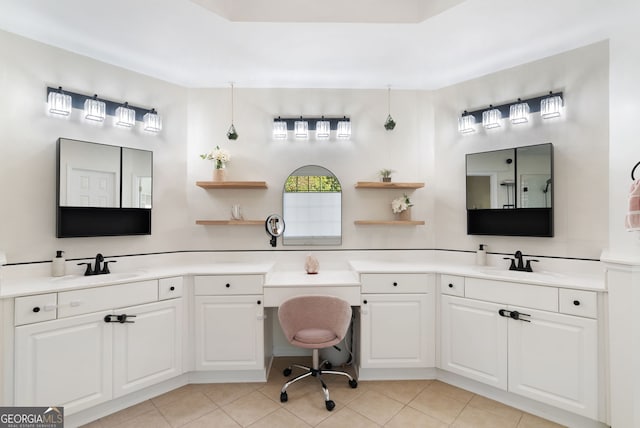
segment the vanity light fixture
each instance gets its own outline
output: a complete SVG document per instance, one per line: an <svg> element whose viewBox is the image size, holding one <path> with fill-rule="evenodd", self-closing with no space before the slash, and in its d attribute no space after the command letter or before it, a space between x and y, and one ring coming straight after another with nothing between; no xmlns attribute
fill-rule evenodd
<svg viewBox="0 0 640 428"><path fill-rule="evenodd" d="M113 125L120 127L131 128L135 127L136 120L143 122L143 129L148 132L157 133L162 129L162 121L155 109L149 109L130 105L128 102L118 102L105 99L98 99L97 95L91 96L79 93L68 91L62 91L62 87L47 87L47 110L49 114L61 117L70 117L73 109L83 110L82 116L89 122L98 123L104 122L106 116L114 116Z"/></svg>
<svg viewBox="0 0 640 428"><path fill-rule="evenodd" d="M308 139L309 135L309 122L301 116L300 119L295 121L294 126L294 134L295 138L300 140L304 140Z"/></svg>
<svg viewBox="0 0 640 428"><path fill-rule="evenodd" d="M561 94L553 94L553 92L550 92L548 97L543 98L540 103L540 109L541 115L543 119L548 119L558 117L561 115L561 110L563 102Z"/></svg>
<svg viewBox="0 0 640 428"><path fill-rule="evenodd" d="M509 118L512 124L518 124L527 123L528 121L530 109L528 102L522 102L520 98L518 98L518 103L511 105L510 108Z"/></svg>
<svg viewBox="0 0 640 428"><path fill-rule="evenodd" d="M557 117L562 114L563 102L563 92L549 92L549 94L524 99L518 98L517 101L498 105L490 105L488 109L476 110L467 112L466 110L458 119L458 131L462 134L468 134L475 131L473 124L481 121L485 129L490 129L502 126L502 118L510 117L509 118L512 125L520 124L528 122L532 113L539 113L543 119Z"/></svg>
<svg viewBox="0 0 640 428"><path fill-rule="evenodd" d="M87 98L84 103L84 115L85 119L95 122L103 122L106 116L106 103L98 99L97 95L94 95L93 98Z"/></svg>
<svg viewBox="0 0 640 428"><path fill-rule="evenodd" d="M343 119L338 121L337 125L336 136L338 139L342 140L346 140L350 139L351 135L351 124L350 120L345 117L343 117Z"/></svg>
<svg viewBox="0 0 640 428"><path fill-rule="evenodd" d="M475 117L471 114L470 114L465 110L458 120L458 129L460 133L465 134L475 133Z"/></svg>
<svg viewBox="0 0 640 428"><path fill-rule="evenodd" d="M129 107L127 101L124 104L116 108L115 113L115 125L124 128L130 129L134 127L136 119L136 114L135 110Z"/></svg>
<svg viewBox="0 0 640 428"><path fill-rule="evenodd" d="M315 133L317 141L318 140L328 140L330 137L330 123L329 121L324 119L324 116L322 116L321 120L316 121L316 128Z"/></svg>
<svg viewBox="0 0 640 428"><path fill-rule="evenodd" d="M143 127L144 131L152 133L157 133L161 131L162 127L162 122L161 118L153 108L149 112L144 115L143 120Z"/></svg>
<svg viewBox="0 0 640 428"><path fill-rule="evenodd" d="M283 140L287 139L288 135L287 122L278 117L277 119L274 119L273 126L273 138L276 140Z"/></svg>
<svg viewBox="0 0 640 428"><path fill-rule="evenodd" d="M501 122L502 115L499 109L495 108L491 105L489 105L489 110L484 111L482 114L482 124L485 129L491 129L496 128L501 126L500 120Z"/></svg>
<svg viewBox="0 0 640 428"><path fill-rule="evenodd" d="M70 115L72 107L72 99L70 95L66 94L62 91L62 87L58 87L58 90L53 90L48 93L48 112L53 115L64 117L68 117Z"/></svg>

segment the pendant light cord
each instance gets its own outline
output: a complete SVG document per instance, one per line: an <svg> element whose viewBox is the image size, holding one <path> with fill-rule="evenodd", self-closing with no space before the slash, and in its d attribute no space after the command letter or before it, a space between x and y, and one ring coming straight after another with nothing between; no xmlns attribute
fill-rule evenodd
<svg viewBox="0 0 640 428"><path fill-rule="evenodd" d="M390 115L390 94L391 88L389 85L388 90L388 115Z"/></svg>
<svg viewBox="0 0 640 428"><path fill-rule="evenodd" d="M231 83L231 108L232 122L231 120L232 126L234 123L234 85L232 81Z"/></svg>

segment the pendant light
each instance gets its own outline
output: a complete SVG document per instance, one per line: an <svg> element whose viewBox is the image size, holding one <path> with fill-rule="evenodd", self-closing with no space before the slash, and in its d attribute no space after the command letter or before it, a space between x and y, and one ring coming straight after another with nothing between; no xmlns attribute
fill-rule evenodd
<svg viewBox="0 0 640 428"><path fill-rule="evenodd" d="M162 122L161 118L153 107L150 111L143 116L143 127L144 131L155 134L160 132L162 128Z"/></svg>
<svg viewBox="0 0 640 428"><path fill-rule="evenodd" d="M97 95L95 95L91 98L86 98L84 105L84 115L85 119L95 122L103 122L106 116L106 104L102 101L97 98Z"/></svg>
<svg viewBox="0 0 640 428"><path fill-rule="evenodd" d="M323 117L322 115L321 120L316 121L316 127L315 132L317 140L328 140L330 137L330 122Z"/></svg>
<svg viewBox="0 0 640 428"><path fill-rule="evenodd" d="M283 140L287 139L288 133L287 122L279 117L276 119L274 119L273 126L273 138L276 140Z"/></svg>
<svg viewBox="0 0 640 428"><path fill-rule="evenodd" d="M523 102L519 97L517 103L510 106L510 111L509 118L512 124L518 124L527 123L529 118L530 110L529 104L527 102Z"/></svg>
<svg viewBox="0 0 640 428"><path fill-rule="evenodd" d="M351 124L350 120L343 116L343 119L338 121L337 124L336 135L337 139L342 140L349 140L351 136Z"/></svg>
<svg viewBox="0 0 640 428"><path fill-rule="evenodd" d="M544 119L548 119L558 117L561 115L561 110L563 102L561 95L554 95L553 92L550 92L548 97L541 99L540 109L541 117Z"/></svg>
<svg viewBox="0 0 640 428"><path fill-rule="evenodd" d="M388 116L385 122L384 126L386 130L391 130L395 129L396 123L390 114L390 94L391 88L389 85L388 90Z"/></svg>
<svg viewBox="0 0 640 428"><path fill-rule="evenodd" d="M308 121L306 120L301 116L300 119L295 121L294 124L294 135L296 139L300 140L304 140L308 139L309 135L308 128Z"/></svg>
<svg viewBox="0 0 640 428"><path fill-rule="evenodd" d="M231 125L227 133L227 136L229 140L237 140L238 138L238 134L236 131L234 124L234 85L232 81L231 83Z"/></svg>
<svg viewBox="0 0 640 428"><path fill-rule="evenodd" d="M66 117L70 115L72 108L72 99L70 95L66 94L62 91L62 87L58 87L57 91L51 90L48 94L48 112L53 115L62 117Z"/></svg>
<svg viewBox="0 0 640 428"><path fill-rule="evenodd" d="M125 102L124 104L116 108L115 113L115 125L123 128L130 129L134 127L136 120L136 114L135 110L129 107L128 102Z"/></svg>
<svg viewBox="0 0 640 428"><path fill-rule="evenodd" d="M475 119L474 115L470 114L465 110L458 120L458 129L460 133L465 134L469 134L475 132Z"/></svg>
<svg viewBox="0 0 640 428"><path fill-rule="evenodd" d="M482 123L485 129L491 129L496 128L501 126L500 122L502 117L500 110L496 108L493 108L493 105L490 105L488 110L484 111L482 114Z"/></svg>

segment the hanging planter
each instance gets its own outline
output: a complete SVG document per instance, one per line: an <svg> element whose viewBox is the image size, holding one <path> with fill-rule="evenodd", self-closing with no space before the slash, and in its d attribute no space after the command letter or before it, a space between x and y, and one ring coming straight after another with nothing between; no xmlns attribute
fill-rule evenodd
<svg viewBox="0 0 640 428"><path fill-rule="evenodd" d="M234 85L235 84L231 83L231 125L227 133L227 138L230 140L237 140L238 138L238 134L235 128L234 123Z"/></svg>
<svg viewBox="0 0 640 428"><path fill-rule="evenodd" d="M386 120L384 124L385 129L388 130L392 130L395 128L396 124L390 113L390 93L391 89L389 86L388 91L388 115Z"/></svg>

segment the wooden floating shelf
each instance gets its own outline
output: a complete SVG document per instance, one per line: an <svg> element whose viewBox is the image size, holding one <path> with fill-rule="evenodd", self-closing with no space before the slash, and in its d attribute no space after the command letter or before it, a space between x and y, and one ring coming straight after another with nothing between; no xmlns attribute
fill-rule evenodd
<svg viewBox="0 0 640 428"><path fill-rule="evenodd" d="M356 220L354 223L357 225L398 225L403 226L420 225L424 225L425 221L412 220L408 221L400 220Z"/></svg>
<svg viewBox="0 0 640 428"><path fill-rule="evenodd" d="M265 221L263 220L196 220L196 224L202 225L224 226L228 225L232 226L249 225L264 225Z"/></svg>
<svg viewBox="0 0 640 428"><path fill-rule="evenodd" d="M266 189L268 184L264 181L197 181L196 184L198 186L207 189Z"/></svg>
<svg viewBox="0 0 640 428"><path fill-rule="evenodd" d="M416 189L424 187L424 183L418 182L383 182L377 181L373 182L369 181L358 181L355 186L357 188L375 188L398 189Z"/></svg>

